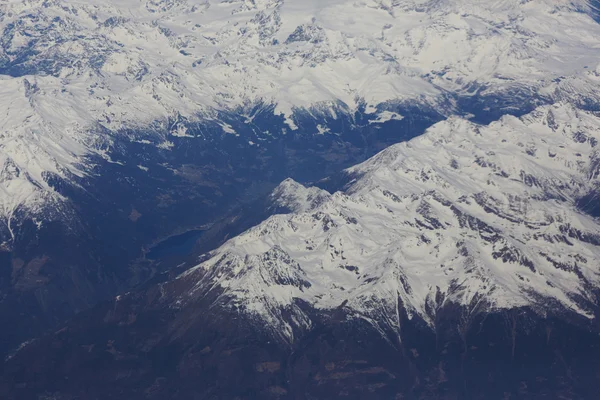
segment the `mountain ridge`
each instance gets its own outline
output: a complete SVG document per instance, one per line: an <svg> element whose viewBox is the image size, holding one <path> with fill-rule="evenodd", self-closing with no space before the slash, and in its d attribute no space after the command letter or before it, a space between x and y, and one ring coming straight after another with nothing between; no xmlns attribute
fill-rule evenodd
<svg viewBox="0 0 600 400"><path fill-rule="evenodd" d="M597 154L600 116L564 103L541 107L520 118L509 116L485 126L456 117L436 124L420 137L389 147L363 163L347 169L341 186L330 192L285 179L268 197L264 206L277 213L202 257L199 265L171 279L126 293L81 313L55 331L25 344L6 361L0 392L17 400L42 395L54 400L78 398L177 399L198 397L255 399L354 398L540 398L559 395L588 398L598 392L598 312L600 241L599 219L579 209L579 199L597 191ZM262 210L249 209L249 216Z"/></svg>
<svg viewBox="0 0 600 400"><path fill-rule="evenodd" d="M273 194L283 204L292 204L293 213L273 216L214 251L209 260L185 273L180 280L199 279L193 290L180 294L177 301L185 303L220 287L230 307L246 312L269 325L273 332L292 332L290 325L295 320L302 329L305 319L294 302L301 300L316 308L333 309L341 305L367 317L381 306L395 308L399 298L409 314L414 313L431 324L435 317L431 312L448 300L465 306L482 302L480 311L527 306L538 308L542 314L569 310L591 320L596 317L598 304L593 296L600 283L600 275L594 265L599 258L600 232L596 219L577 210L577 200L597 190L597 171L598 117L563 103L541 108L521 118L507 117L488 126L481 126L456 118L436 124L423 135L408 142L392 146L364 163L346 171L353 179L343 191L330 194L286 180ZM291 314L282 320L283 312Z"/></svg>
<svg viewBox="0 0 600 400"><path fill-rule="evenodd" d="M363 101L367 113L384 113L386 102L419 102L451 113L458 107L452 96L460 98L538 98L538 102L566 99L585 104L596 103L598 39L600 30L588 14L593 9L584 1L569 3L550 1L504 2L468 7L466 2L372 1L362 4L338 1L295 4L289 1L250 2L242 1L81 2L13 1L0 7L0 27L2 34L0 73L11 94L1 106L0 113L7 115L3 127L3 166L15 165L21 175L4 178L4 220L19 207L35 213L47 197L62 201L42 173L56 175L71 182L91 173L90 155L112 160L116 140L147 140L127 136L127 131L175 121L165 134L149 140L168 150L173 143L168 136L186 136L186 120L216 121L227 134L232 128L217 113L261 103L272 104L274 113L284 115L290 130L297 128L297 112L316 106L335 117L338 102L351 112ZM366 15L361 21L351 20L357 11ZM443 49L460 49L451 56Z"/></svg>

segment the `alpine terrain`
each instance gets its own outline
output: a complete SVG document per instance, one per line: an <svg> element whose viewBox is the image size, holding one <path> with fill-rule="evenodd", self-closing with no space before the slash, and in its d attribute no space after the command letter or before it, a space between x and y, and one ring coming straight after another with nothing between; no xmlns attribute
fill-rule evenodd
<svg viewBox="0 0 600 400"><path fill-rule="evenodd" d="M214 0L10 0L0 5L0 322L0 352L5 359L0 380L0 396L9 399L446 399L593 399L600 387L600 3L586 0Z"/></svg>

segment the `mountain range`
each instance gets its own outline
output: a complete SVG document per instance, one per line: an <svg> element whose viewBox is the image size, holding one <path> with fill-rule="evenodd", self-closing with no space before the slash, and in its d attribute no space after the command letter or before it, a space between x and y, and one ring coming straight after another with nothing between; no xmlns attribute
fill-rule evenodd
<svg viewBox="0 0 600 400"><path fill-rule="evenodd" d="M593 398L599 387L600 208L598 204L600 156L600 22L598 2L547 0L324 0L145 0L107 1L11 0L0 5L0 316L7 329L0 332L0 353L6 357L0 382L0 395L10 399L369 398Z"/></svg>
<svg viewBox="0 0 600 400"><path fill-rule="evenodd" d="M278 212L203 256L201 263L171 279L121 295L78 316L56 332L24 345L6 364L5 397L26 399L44 392L52 399L97 398L496 398L542 398L547 397L592 398L597 389L599 339L598 310L600 226L590 206L597 199L600 117L564 103L541 107L520 118L508 116L485 126L454 117L435 125L419 137L391 147L319 185L336 191L304 186L288 178L267 197L267 208Z"/></svg>

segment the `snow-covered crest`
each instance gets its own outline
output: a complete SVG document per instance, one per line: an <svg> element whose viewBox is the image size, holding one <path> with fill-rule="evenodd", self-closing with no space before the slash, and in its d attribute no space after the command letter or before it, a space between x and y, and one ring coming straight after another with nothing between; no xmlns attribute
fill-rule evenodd
<svg viewBox="0 0 600 400"><path fill-rule="evenodd" d="M515 87L531 87L532 95L582 101L597 98L597 62L600 49L600 27L590 16L593 3L546 0L524 1L449 1L381 0L353 1L245 0L217 1L197 0L109 1L11 0L0 5L0 66L2 98L0 105L1 158L4 171L19 170L19 174L3 174L1 207L4 218L21 206L36 208L48 196L59 198L47 185L42 173L46 171L64 177L83 174L82 159L89 152L103 154L110 140L105 133L140 126L175 115L198 119L214 110L233 108L260 100L277 105L276 112L291 115L295 107L308 107L320 102L343 102L352 110L363 99L371 109L388 100L419 100L435 104L445 92L466 95L483 88L483 94L501 93Z"/></svg>
<svg viewBox="0 0 600 400"><path fill-rule="evenodd" d="M350 313L394 326L399 323L397 307L405 307L409 315L416 314L433 325L437 309L450 302L483 310L530 306L543 312L554 312L557 305L591 318L597 305L592 290L600 285L600 226L597 220L577 210L576 200L598 188L598 146L600 138L600 118L564 104L540 108L523 118L507 117L488 126L481 126L456 118L437 124L421 137L391 147L366 162L347 171L357 179L346 189L331 196L324 194L325 201L287 215L277 215L228 242L212 254L212 258L183 275L181 279L201 278L194 290L179 297L179 301L189 301L218 286L228 303L290 334L295 324L304 327L310 324L297 304L298 298L318 309L333 309L344 306ZM303 198L306 190L286 182L279 192L286 188Z"/></svg>

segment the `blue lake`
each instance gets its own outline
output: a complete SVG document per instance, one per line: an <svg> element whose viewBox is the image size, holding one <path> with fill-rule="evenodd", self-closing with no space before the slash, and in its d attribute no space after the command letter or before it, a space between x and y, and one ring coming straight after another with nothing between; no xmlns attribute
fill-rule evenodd
<svg viewBox="0 0 600 400"><path fill-rule="evenodd" d="M192 230L179 235L173 236L157 244L150 249L146 255L147 259L156 260L176 256L185 255L193 250L194 245L204 232L204 230Z"/></svg>

